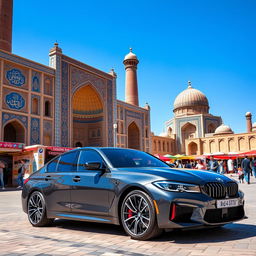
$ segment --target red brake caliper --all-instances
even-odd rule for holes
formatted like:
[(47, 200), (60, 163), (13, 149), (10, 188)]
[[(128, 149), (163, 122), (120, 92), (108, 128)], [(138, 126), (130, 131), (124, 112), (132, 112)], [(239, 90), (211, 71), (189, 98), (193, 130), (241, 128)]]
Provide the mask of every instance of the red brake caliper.
[(130, 218), (134, 215), (133, 214), (131, 209), (128, 209), (128, 218)]

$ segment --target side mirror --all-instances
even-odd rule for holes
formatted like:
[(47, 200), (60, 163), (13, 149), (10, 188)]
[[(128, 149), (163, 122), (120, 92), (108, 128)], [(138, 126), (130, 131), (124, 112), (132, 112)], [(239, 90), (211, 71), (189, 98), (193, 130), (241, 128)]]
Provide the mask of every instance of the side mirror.
[(86, 162), (84, 165), (85, 169), (88, 170), (103, 170), (105, 169), (102, 163), (100, 162)]

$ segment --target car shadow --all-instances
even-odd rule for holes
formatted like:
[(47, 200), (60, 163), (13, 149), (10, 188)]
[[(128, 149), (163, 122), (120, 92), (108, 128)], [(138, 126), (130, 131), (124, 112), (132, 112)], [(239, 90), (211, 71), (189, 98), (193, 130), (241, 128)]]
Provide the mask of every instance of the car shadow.
[(59, 228), (72, 230), (89, 232), (103, 234), (108, 234), (125, 236), (126, 235), (122, 227), (117, 225), (100, 223), (86, 222), (82, 221), (68, 220), (60, 219), (56, 219), (53, 224), (55, 226)]
[[(256, 236), (256, 225), (232, 223), (233, 224), (228, 224), (222, 227), (212, 228), (207, 229), (189, 230), (176, 230), (169, 232), (167, 232), (156, 238), (149, 240), (155, 242), (169, 242), (181, 244), (206, 243), (213, 243), (231, 241), (244, 239)], [(109, 224), (74, 221), (68, 220), (58, 219), (52, 224), (58, 228), (89, 232), (93, 233), (106, 234), (116, 235), (121, 236), (127, 236), (122, 227), (120, 226)]]
[(216, 243), (244, 239), (256, 236), (256, 225), (247, 224), (243, 224), (231, 223), (233, 224), (228, 224), (224, 226), (220, 227), (205, 229), (191, 230), (181, 231), (183, 230), (178, 230), (166, 233), (159, 237), (153, 241), (165, 242), (169, 241), (174, 243), (183, 244), (206, 243)]

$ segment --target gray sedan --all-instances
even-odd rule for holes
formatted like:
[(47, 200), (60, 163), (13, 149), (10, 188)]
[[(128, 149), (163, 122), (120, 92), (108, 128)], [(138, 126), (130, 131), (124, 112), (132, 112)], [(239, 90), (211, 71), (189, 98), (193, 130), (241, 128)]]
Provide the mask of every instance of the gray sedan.
[(185, 229), (220, 226), (231, 222), (240, 220), (244, 218), (244, 203), (243, 194), (238, 188), (238, 184), (234, 181), (225, 176), (208, 171), (172, 169), (162, 161), (147, 153), (131, 149), (113, 148), (79, 148), (63, 154), (55, 158), (38, 171), (32, 174), (25, 182), (22, 193), (22, 201), (23, 209), (28, 215), (29, 222), (36, 227), (48, 225), (56, 218), (70, 219), (75, 220), (107, 223), (122, 225), (126, 233), (134, 239), (143, 240), (149, 239), (159, 235), (164, 230)]

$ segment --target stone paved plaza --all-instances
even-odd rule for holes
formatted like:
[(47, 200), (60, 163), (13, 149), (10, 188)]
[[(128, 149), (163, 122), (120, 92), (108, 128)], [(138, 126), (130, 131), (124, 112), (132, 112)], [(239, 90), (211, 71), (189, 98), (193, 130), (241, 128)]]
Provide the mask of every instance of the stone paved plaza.
[(241, 184), (241, 189), (245, 192), (246, 204), (246, 214), (249, 218), (240, 222), (228, 225), (222, 228), (209, 230), (183, 231), (168, 233), (163, 234), (161, 237), (148, 241), (135, 241), (126, 236), (122, 228), (112, 225), (107, 225), (91, 223), (62, 220), (56, 220), (53, 226), (44, 228), (35, 228), (31, 226), (21, 208), (20, 195), (22, 191), (0, 191), (0, 255), (89, 255), (103, 255), (107, 256), (114, 255), (175, 255), (179, 256), (214, 255), (228, 256), (233, 255), (256, 255), (256, 181), (253, 177), (251, 185)]

